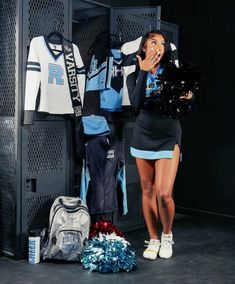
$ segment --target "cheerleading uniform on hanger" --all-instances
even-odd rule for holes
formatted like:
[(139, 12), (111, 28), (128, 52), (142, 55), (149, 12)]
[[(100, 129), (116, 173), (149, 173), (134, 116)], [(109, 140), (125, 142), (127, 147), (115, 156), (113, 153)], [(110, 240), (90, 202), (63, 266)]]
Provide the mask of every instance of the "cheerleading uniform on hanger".
[(110, 112), (121, 112), (122, 108), (123, 86), (122, 56), (120, 49), (116, 48), (111, 48), (107, 49), (105, 54), (101, 53), (100, 49), (102, 50), (105, 48), (97, 48), (93, 51), (95, 52), (92, 56), (89, 70), (87, 74), (86, 87), (86, 92), (100, 91), (100, 108)]
[(111, 76), (110, 85), (110, 87), (103, 90), (100, 90), (100, 106), (101, 108), (110, 112), (121, 112), (122, 110), (123, 87), (123, 80), (122, 61), (122, 57), (121, 50), (117, 48), (111, 48), (110, 51), (110, 57), (109, 62), (110, 60), (112, 64), (110, 70), (112, 70), (111, 74), (108, 76)]
[[(154, 75), (149, 72), (141, 70), (129, 74), (127, 78), (127, 87), (131, 104), (134, 109), (138, 110), (138, 114), (133, 132), (131, 147), (131, 155), (138, 158), (154, 160), (164, 158), (172, 158), (175, 145), (179, 145), (181, 149), (181, 136), (182, 132), (179, 120), (167, 117), (163, 117), (159, 105), (159, 99), (157, 92), (159, 87), (157, 77), (162, 73), (163, 69), (160, 65), (159, 67)], [(155, 96), (152, 95), (154, 90)]]

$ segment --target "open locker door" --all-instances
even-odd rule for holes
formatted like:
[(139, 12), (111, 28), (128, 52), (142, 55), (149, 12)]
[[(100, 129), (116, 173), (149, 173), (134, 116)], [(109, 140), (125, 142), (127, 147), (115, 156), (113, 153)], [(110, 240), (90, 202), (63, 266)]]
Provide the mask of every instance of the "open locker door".
[(127, 7), (123, 8), (111, 8), (110, 19), (110, 32), (121, 36), (122, 41), (125, 42), (133, 40), (141, 36), (150, 30), (155, 29), (160, 29), (161, 6), (151, 7), (135, 7), (131, 8)]

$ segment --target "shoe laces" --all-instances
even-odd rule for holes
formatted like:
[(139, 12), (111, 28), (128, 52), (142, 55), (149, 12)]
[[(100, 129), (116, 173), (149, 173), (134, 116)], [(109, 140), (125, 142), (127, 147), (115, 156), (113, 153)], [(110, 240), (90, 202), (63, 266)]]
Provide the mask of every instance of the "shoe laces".
[(167, 248), (171, 247), (170, 246), (174, 244), (174, 241), (173, 240), (169, 238), (165, 238), (163, 237), (161, 241), (161, 245)]
[(144, 247), (148, 247), (149, 248), (153, 247), (154, 248), (159, 247), (161, 243), (160, 242), (159, 240), (155, 240), (147, 241), (146, 240), (144, 241), (145, 243)]

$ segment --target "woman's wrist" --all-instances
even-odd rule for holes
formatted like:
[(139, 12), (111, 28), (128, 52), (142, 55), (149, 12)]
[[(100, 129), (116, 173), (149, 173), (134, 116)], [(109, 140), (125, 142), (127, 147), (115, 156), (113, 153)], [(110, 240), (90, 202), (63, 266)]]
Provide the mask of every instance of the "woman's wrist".
[(145, 70), (140, 68), (139, 71), (143, 72), (141, 73), (145, 73), (149, 72), (149, 70)]

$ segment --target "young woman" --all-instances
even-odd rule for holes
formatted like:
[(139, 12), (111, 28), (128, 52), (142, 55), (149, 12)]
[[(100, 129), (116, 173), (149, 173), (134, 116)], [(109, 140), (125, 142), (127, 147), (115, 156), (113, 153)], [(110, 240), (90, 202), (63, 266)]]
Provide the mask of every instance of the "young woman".
[[(162, 116), (159, 106), (159, 98), (157, 94), (159, 90), (158, 81), (158, 76), (171, 61), (171, 51), (170, 44), (164, 34), (159, 31), (153, 31), (146, 34), (143, 38), (140, 49), (136, 71), (127, 76), (127, 86), (132, 107), (137, 110), (138, 114), (136, 120), (131, 145), (131, 154), (135, 157), (140, 177), (142, 190), (142, 208), (150, 239), (147, 243), (147, 247), (142, 256), (148, 259), (156, 259), (158, 254), (162, 258), (170, 258), (173, 252), (172, 249), (173, 240), (172, 229), (175, 207), (172, 195), (173, 186), (177, 172), (180, 157), (181, 137), (182, 132), (180, 123), (178, 120)], [(158, 213), (160, 217), (163, 229), (160, 242), (157, 230)], [(187, 95), (180, 97), (183, 99), (192, 99), (192, 94), (190, 91)]]

